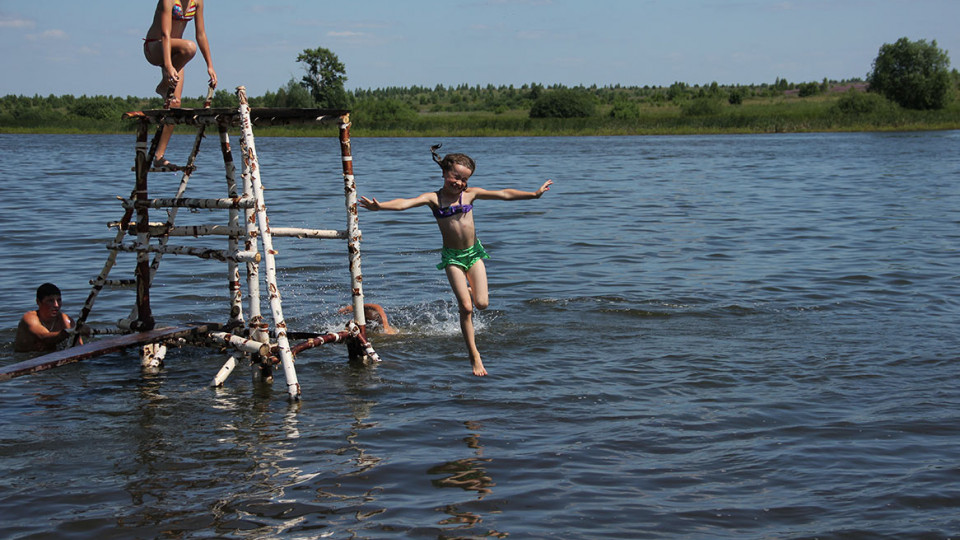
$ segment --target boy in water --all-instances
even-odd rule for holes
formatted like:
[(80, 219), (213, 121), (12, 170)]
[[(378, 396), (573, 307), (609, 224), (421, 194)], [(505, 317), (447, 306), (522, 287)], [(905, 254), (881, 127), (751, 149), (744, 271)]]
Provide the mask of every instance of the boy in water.
[[(390, 325), (385, 311), (379, 304), (371, 303), (364, 303), (364, 312), (366, 321), (379, 321), (384, 334), (393, 335), (400, 331)], [(352, 313), (354, 307), (349, 305), (340, 309), (338, 313)]]
[(549, 189), (553, 182), (549, 179), (537, 190), (533, 192), (512, 189), (488, 190), (477, 187), (467, 187), (467, 182), (477, 167), (473, 159), (463, 154), (449, 154), (442, 158), (435, 152), (441, 145), (435, 145), (431, 150), (434, 160), (441, 166), (443, 183), (438, 191), (425, 193), (413, 198), (401, 198), (381, 203), (375, 198), (360, 197), (360, 205), (371, 211), (387, 210), (400, 211), (425, 205), (430, 207), (441, 231), (443, 246), (440, 263), (436, 268), (445, 270), (449, 282), (459, 304), (460, 324), (472, 366), (474, 375), (483, 376), (487, 373), (476, 345), (472, 317), (474, 307), (481, 310), (486, 309), (489, 303), (487, 278), (483, 259), (489, 258), (476, 235), (472, 210), (474, 200), (522, 200), (538, 198)]
[(60, 343), (69, 337), (67, 330), (73, 327), (73, 322), (70, 317), (61, 311), (61, 292), (54, 284), (45, 283), (37, 289), (36, 298), (38, 309), (24, 313), (18, 326), (14, 347), (15, 352), (45, 352), (54, 351)]

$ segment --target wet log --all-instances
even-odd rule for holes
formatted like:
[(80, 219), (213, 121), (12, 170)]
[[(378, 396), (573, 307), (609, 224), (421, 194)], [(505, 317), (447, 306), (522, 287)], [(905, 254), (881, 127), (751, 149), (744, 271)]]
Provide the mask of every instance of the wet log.
[(128, 348), (140, 345), (202, 334), (219, 328), (220, 324), (211, 323), (191, 326), (165, 327), (149, 331), (103, 339), (44, 355), (25, 361), (6, 366), (0, 367), (0, 381), (34, 373), (107, 354)]

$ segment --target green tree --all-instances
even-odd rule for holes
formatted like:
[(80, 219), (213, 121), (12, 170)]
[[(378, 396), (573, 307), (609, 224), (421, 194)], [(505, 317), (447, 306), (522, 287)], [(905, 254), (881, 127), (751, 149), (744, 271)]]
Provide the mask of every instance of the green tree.
[(667, 92), (667, 99), (674, 102), (682, 100), (687, 94), (688, 84), (679, 81), (672, 84), (669, 88)]
[(589, 117), (594, 114), (596, 107), (595, 98), (583, 91), (560, 89), (543, 92), (533, 105), (528, 116), (532, 118), (566, 118)]
[(297, 61), (305, 64), (307, 73), (302, 80), (302, 85), (309, 90), (315, 102), (318, 107), (327, 108), (343, 109), (349, 106), (349, 98), (343, 86), (347, 79), (345, 72), (345, 67), (333, 52), (325, 48), (319, 48), (313, 49), (306, 49), (297, 57)]
[(531, 83), (530, 90), (528, 98), (533, 101), (536, 101), (540, 97), (544, 90), (543, 85), (536, 83)]
[(641, 114), (641, 109), (637, 103), (621, 98), (617, 98), (614, 102), (609, 117), (622, 120), (635, 120), (640, 118)]
[(946, 106), (950, 84), (949, 59), (945, 51), (938, 48), (935, 40), (928, 44), (926, 40), (912, 41), (905, 37), (892, 44), (884, 44), (880, 49), (867, 80), (870, 91), (878, 93), (903, 107), (917, 110), (940, 109)]
[(74, 114), (82, 117), (102, 120), (109, 119), (115, 119), (120, 117), (121, 112), (114, 102), (112, 98), (104, 96), (98, 96), (88, 97), (84, 95), (77, 99), (75, 103), (70, 107), (70, 111)]
[(238, 101), (236, 96), (228, 91), (224, 90), (216, 90), (212, 99), (211, 106), (215, 108), (219, 108), (236, 107)]
[(718, 98), (702, 97), (694, 100), (682, 107), (682, 114), (685, 116), (714, 116), (719, 115), (722, 111), (722, 106), (721, 102)]
[(808, 82), (799, 84), (799, 90), (798, 94), (800, 98), (814, 96), (821, 93), (821, 84), (814, 82)]
[(401, 101), (393, 99), (374, 99), (356, 102), (352, 117), (359, 121), (358, 125), (368, 126), (373, 125), (394, 124), (401, 125), (413, 123), (417, 116), (417, 111)]
[(737, 88), (732, 90), (731, 90), (728, 96), (728, 103), (732, 105), (742, 105), (743, 101), (743, 93), (741, 89)]
[(835, 105), (836, 109), (843, 114), (852, 115), (865, 115), (885, 111), (896, 106), (878, 93), (864, 93), (852, 88), (841, 96)]
[(278, 90), (274, 106), (279, 107), (302, 108), (310, 108), (315, 106), (313, 97), (308, 89), (291, 78), (286, 85)]

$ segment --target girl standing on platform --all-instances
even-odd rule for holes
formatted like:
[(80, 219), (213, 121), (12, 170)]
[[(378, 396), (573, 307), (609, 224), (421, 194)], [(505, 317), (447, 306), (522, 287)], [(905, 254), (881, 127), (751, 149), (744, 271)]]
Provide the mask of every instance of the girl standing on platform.
[(424, 193), (414, 198), (401, 198), (381, 203), (375, 198), (360, 197), (360, 205), (371, 211), (388, 210), (400, 211), (419, 206), (429, 206), (439, 226), (443, 242), (441, 261), (437, 268), (445, 271), (459, 305), (461, 330), (469, 353), (474, 375), (483, 376), (487, 374), (476, 346), (472, 316), (474, 307), (481, 310), (486, 309), (489, 303), (487, 278), (483, 259), (489, 258), (476, 234), (472, 210), (474, 200), (520, 200), (540, 198), (552, 185), (552, 180), (547, 180), (538, 190), (531, 192), (512, 189), (488, 190), (477, 187), (467, 187), (467, 181), (476, 169), (475, 160), (463, 154), (449, 154), (442, 158), (435, 152), (441, 145), (435, 145), (431, 150), (434, 160), (441, 166), (443, 183), (439, 191)]
[[(156, 92), (166, 99), (172, 87), (174, 97), (165, 104), (165, 108), (179, 107), (183, 88), (183, 80), (184, 66), (195, 56), (198, 47), (206, 62), (210, 86), (216, 87), (217, 79), (213, 64), (204, 24), (203, 0), (185, 0), (188, 4), (184, 7), (181, 0), (158, 0), (152, 24), (143, 41), (144, 54), (149, 63), (160, 67), (162, 72), (161, 82), (156, 86)], [(166, 125), (163, 130), (152, 165), (158, 168), (177, 168), (163, 157), (173, 131), (174, 125)], [(195, 20), (196, 43), (183, 38), (184, 31), (191, 20)]]

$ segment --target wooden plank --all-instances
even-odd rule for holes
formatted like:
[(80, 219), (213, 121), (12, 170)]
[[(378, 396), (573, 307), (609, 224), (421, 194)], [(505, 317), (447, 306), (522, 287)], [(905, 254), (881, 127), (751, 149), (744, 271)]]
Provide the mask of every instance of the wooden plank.
[[(162, 122), (179, 124), (198, 125), (223, 121), (227, 123), (236, 125), (239, 121), (239, 108), (204, 108), (200, 109), (186, 108), (165, 109), (134, 111), (125, 113), (122, 118), (129, 119), (135, 119), (152, 123)], [(251, 121), (255, 124), (279, 124), (314, 123), (319, 117), (332, 118), (339, 118), (351, 112), (349, 110), (339, 109), (295, 108), (250, 108)]]
[(114, 352), (130, 347), (207, 332), (218, 329), (221, 325), (214, 323), (191, 326), (165, 327), (141, 333), (129, 334), (96, 340), (89, 343), (40, 356), (26, 361), (0, 367), (0, 381), (8, 380), (15, 377), (26, 375)]

